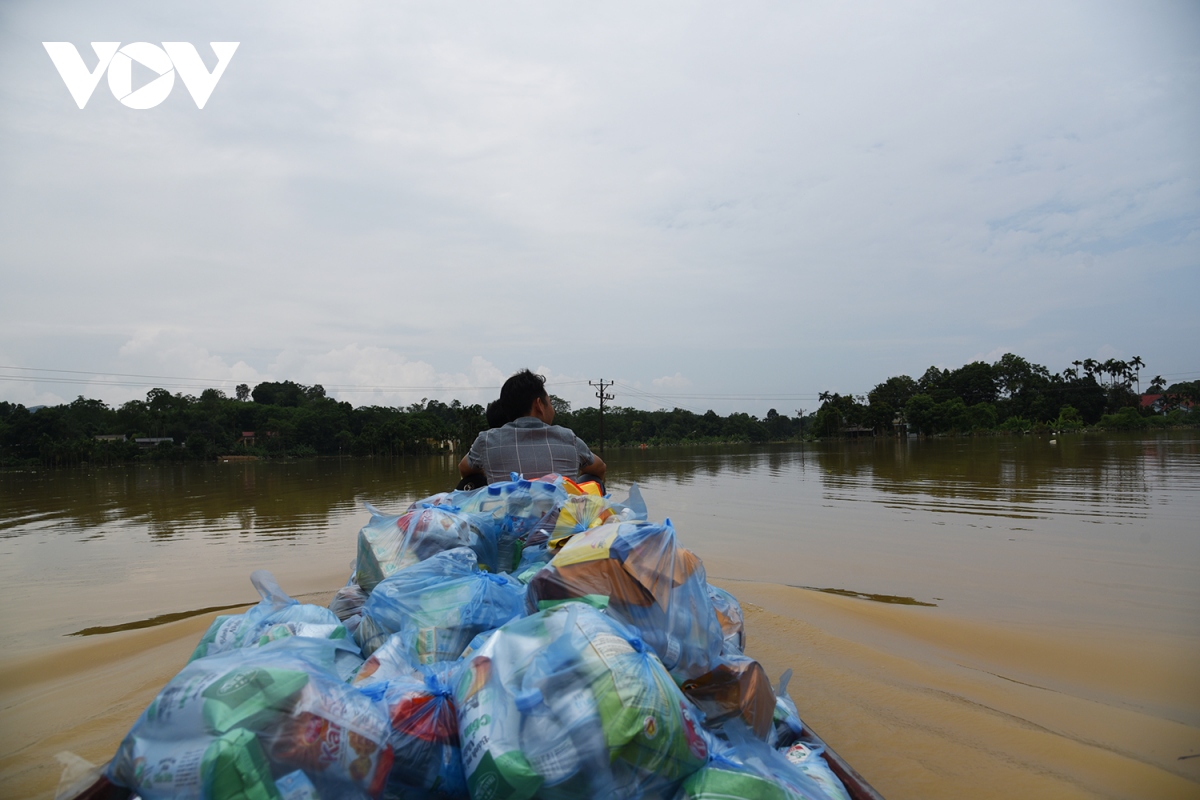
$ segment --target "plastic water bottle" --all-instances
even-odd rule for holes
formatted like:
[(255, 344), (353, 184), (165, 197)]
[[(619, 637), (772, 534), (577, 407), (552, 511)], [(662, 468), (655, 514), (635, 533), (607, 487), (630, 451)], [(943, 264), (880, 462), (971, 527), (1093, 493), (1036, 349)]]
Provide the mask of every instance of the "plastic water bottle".
[(541, 690), (536, 688), (515, 696), (516, 707), (522, 716), (520, 736), (521, 745), (526, 758), (532, 767), (543, 779), (546, 786), (555, 786), (566, 781), (579, 771), (579, 756), (572, 739), (544, 700)]
[(533, 523), (533, 500), (530, 490), (531, 482), (522, 479), (516, 482), (516, 486), (505, 498), (505, 521), (498, 538), (498, 554), (501, 571), (510, 571), (514, 568), (516, 540), (523, 538)]

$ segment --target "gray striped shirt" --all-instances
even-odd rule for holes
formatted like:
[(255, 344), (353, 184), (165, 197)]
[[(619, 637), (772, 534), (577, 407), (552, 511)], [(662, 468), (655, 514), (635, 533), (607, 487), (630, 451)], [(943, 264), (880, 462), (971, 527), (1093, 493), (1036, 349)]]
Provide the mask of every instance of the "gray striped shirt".
[(522, 417), (499, 428), (482, 431), (475, 440), (466, 457), (469, 466), (484, 473), (489, 483), (508, 480), (513, 471), (531, 479), (555, 472), (574, 479), (582, 468), (593, 463), (595, 457), (585, 443), (568, 428), (548, 424), (535, 417)]

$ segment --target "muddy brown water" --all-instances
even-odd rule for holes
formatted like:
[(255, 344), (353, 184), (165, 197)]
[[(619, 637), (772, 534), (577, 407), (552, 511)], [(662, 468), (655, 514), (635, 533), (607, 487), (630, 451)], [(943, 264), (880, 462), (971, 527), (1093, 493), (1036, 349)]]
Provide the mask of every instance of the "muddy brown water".
[[(793, 668), (791, 690), (804, 718), (887, 798), (1200, 797), (1200, 436), (1177, 432), (1153, 437), (1076, 435), (924, 441), (900, 440), (789, 446), (668, 448), (608, 452), (611, 491), (621, 498), (636, 480), (654, 518), (670, 517), (683, 544), (703, 557), (710, 580), (736, 594), (746, 609), (749, 650), (775, 676)], [(69, 750), (97, 764), (106, 760), (154, 693), (180, 668), (215, 613), (257, 600), (247, 576), (256, 568), (269, 568), (292, 595), (321, 602), (348, 577), (365, 501), (391, 512), (453, 483), (454, 457), (385, 460), (326, 460), (7, 472), (0, 475), (0, 797), (52, 797), (61, 769), (55, 754)]]

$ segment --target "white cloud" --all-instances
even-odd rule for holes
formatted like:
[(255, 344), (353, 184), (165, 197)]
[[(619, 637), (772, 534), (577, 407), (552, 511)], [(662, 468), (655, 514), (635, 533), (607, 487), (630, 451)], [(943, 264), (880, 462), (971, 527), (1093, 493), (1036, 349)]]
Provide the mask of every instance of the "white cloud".
[[(660, 391), (686, 372), (697, 392), (810, 392), (835, 384), (861, 392), (890, 375), (964, 363), (1003, 339), (1026, 358), (1059, 370), (1062, 353), (1088, 353), (1105, 341), (1166, 371), (1188, 370), (1198, 325), (1185, 300), (1200, 291), (1200, 105), (1200, 66), (1194, 57), (1198, 12), (1187, 5), (1146, 10), (1116, 3), (891, 6), (699, 5), (505, 6), (467, 2), (464, 6), (361, 4), (335, 10), (282, 4), (210, 3), (203, 19), (139, 2), (17, 4), (0, 31), (0, 271), (0, 336), (24, 365), (102, 372), (148, 371), (251, 383), (266, 378), (382, 386), (402, 379), (463, 388), (486, 385), (527, 363), (576, 381), (555, 392), (575, 403), (592, 402), (586, 379), (616, 375)], [(48, 35), (85, 44), (100, 30), (130, 29), (150, 39), (164, 23), (181, 38), (243, 42), (203, 112), (179, 89), (159, 109), (131, 113), (101, 89), (80, 113), (42, 49), (28, 44)], [(677, 376), (654, 377), (664, 360), (681, 368)]]
[(685, 389), (692, 387), (692, 381), (679, 372), (674, 375), (656, 378), (652, 380), (652, 385), (657, 389), (668, 391)]

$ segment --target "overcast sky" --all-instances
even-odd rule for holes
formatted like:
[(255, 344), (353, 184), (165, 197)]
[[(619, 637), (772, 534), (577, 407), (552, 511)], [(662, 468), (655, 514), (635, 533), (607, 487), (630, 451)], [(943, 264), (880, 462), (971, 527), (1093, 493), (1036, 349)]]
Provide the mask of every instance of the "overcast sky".
[[(587, 380), (616, 380), (617, 404), (751, 411), (813, 409), (820, 390), (863, 393), (885, 378), (1016, 352), (1057, 372), (1075, 359), (1142, 356), (1149, 377), (1200, 378), (1200, 2), (971, 3), (705, 2), (50, 3), (9, 1), (0, 8), (0, 399), (34, 405), (88, 396), (119, 404), (159, 385), (183, 392), (277, 379), (320, 384), (353, 404), (413, 402), (424, 397), (486, 402), (509, 372), (537, 368), (575, 405), (590, 402)], [(141, 111), (120, 104), (104, 79), (80, 111), (41, 42), (73, 42), (90, 70), (98, 63), (89, 42), (191, 41), (212, 69), (212, 41), (241, 42), (205, 107), (198, 109), (179, 79), (162, 105)], [(135, 65), (134, 88), (155, 75)]]

